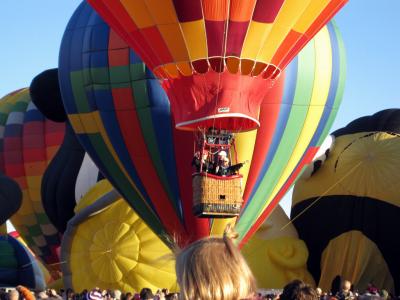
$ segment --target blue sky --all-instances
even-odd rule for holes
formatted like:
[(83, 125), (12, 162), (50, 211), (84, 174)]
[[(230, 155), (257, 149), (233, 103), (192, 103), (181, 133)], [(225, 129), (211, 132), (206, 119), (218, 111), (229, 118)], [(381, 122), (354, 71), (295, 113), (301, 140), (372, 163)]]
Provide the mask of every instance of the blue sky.
[[(347, 52), (347, 79), (343, 102), (336, 120), (333, 126), (333, 130), (342, 127), (352, 120), (361, 116), (374, 113), (382, 109), (400, 107), (400, 97), (398, 91), (400, 84), (400, 27), (399, 23), (400, 0), (373, 1), (369, 0), (351, 0), (335, 18), (342, 33)], [(46, 69), (57, 67), (58, 53), (61, 40), (66, 25), (74, 10), (79, 4), (81, 0), (0, 0), (0, 97), (18, 88), (29, 86), (30, 82), (35, 75)], [(286, 196), (282, 204), (287, 208), (291, 196)]]

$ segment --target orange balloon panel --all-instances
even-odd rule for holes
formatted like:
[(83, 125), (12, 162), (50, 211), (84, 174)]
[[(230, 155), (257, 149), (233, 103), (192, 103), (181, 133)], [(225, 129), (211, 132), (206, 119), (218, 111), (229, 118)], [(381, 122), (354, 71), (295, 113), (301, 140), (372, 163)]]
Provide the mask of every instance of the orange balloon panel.
[(184, 130), (195, 130), (212, 126), (235, 131), (245, 131), (254, 129), (259, 127), (258, 115), (261, 102), (265, 97), (269, 88), (285, 67), (348, 0), (207, 0), (95, 0), (87, 0), (104, 19), (129, 45), (143, 60), (156, 76), (165, 80), (163, 86), (169, 97), (177, 128)]

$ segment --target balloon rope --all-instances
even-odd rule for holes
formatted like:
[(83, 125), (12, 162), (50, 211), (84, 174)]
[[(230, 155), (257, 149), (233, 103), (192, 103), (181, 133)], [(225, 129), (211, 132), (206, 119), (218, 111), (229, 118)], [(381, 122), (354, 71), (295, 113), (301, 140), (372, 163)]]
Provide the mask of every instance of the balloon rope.
[(330, 191), (335, 187), (341, 182), (345, 179), (352, 173), (361, 165), (362, 161), (361, 161), (353, 167), (348, 173), (330, 187), (321, 195), (316, 199), (309, 205), (305, 208), (295, 217), (291, 220), (285, 225), (279, 230), (282, 230), (284, 229), (291, 224), (298, 218), (302, 215), (310, 208), (315, 204)]
[[(46, 269), (47, 269), (47, 266), (54, 266), (68, 263), (68, 261), (61, 261), (63, 262), (59, 262), (50, 264), (43, 263), (45, 264), (43, 264)], [(34, 262), (30, 262), (28, 263), (23, 265), (18, 268), (21, 269), (22, 269), (30, 266), (33, 265)]]

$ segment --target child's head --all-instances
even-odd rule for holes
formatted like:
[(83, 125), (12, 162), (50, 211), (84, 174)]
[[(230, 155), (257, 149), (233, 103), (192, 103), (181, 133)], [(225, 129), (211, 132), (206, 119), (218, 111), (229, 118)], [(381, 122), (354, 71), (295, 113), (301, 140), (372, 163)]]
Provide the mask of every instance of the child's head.
[(216, 300), (220, 299), (229, 300), (245, 299), (252, 295), (256, 290), (256, 285), (255, 280), (246, 262), (236, 246), (233, 243), (231, 239), (238, 237), (231, 230), (229, 225), (222, 238), (210, 237), (197, 241), (185, 248), (182, 252), (178, 254), (176, 261), (176, 270), (178, 282), (181, 290), (180, 299), (191, 300), (195, 300), (199, 299), (204, 300)]

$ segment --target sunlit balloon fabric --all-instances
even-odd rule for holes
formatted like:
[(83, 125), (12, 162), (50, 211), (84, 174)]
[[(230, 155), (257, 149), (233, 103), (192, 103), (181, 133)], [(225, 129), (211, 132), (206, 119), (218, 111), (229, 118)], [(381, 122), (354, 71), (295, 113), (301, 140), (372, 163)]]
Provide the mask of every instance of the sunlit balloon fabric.
[(298, 238), (297, 232), (293, 224), (288, 224), (290, 220), (282, 208), (278, 205), (268, 218), (251, 238), (244, 246), (241, 251), (244, 256), (256, 279), (258, 289), (283, 289), (285, 285), (293, 280), (298, 279), (314, 286), (316, 285), (311, 275), (307, 270), (307, 264), (308, 252), (306, 244)]
[(171, 108), (178, 128), (194, 130), (199, 127), (208, 127), (212, 125), (221, 128), (239, 131), (257, 128), (259, 107), (266, 93), (268, 84), (264, 79), (273, 80), (280, 74), (285, 67), (307, 43), (333, 16), (348, 0), (230, 0), (134, 0), (87, 0), (106, 21), (138, 54), (157, 77), (165, 79), (164, 86), (171, 103)]
[(292, 217), (299, 216), (294, 222), (300, 236), (306, 243), (310, 252), (308, 266), (315, 279), (323, 289), (328, 288), (332, 279), (339, 274), (353, 282), (357, 290), (365, 290), (369, 282), (391, 291), (400, 292), (400, 271), (398, 267), (400, 263), (398, 252), (400, 242), (398, 238), (400, 231), (400, 202), (399, 198), (400, 178), (400, 109), (388, 109), (370, 116), (366, 116), (355, 120), (345, 127), (334, 132), (335, 142), (325, 162), (310, 178), (299, 180), (294, 187)]
[[(70, 121), (82, 144), (103, 173), (151, 228), (161, 236), (179, 237), (183, 244), (214, 232), (215, 225), (220, 222), (195, 218), (192, 213), (192, 200), (191, 165), (194, 138), (192, 133), (175, 129), (174, 122), (167, 97), (159, 83), (136, 55), (91, 9), (88, 4), (83, 3), (73, 16), (64, 35), (60, 55), (59, 75), (63, 99)], [(332, 124), (342, 97), (344, 78), (344, 51), (337, 29), (331, 24), (321, 31), (316, 37), (287, 68), (263, 102), (260, 113), (261, 127), (258, 131), (240, 134), (237, 139), (238, 161), (251, 160), (250, 168), (243, 168), (245, 188), (244, 194), (245, 206), (237, 224), (243, 242), (258, 227), (294, 181), (304, 165), (311, 160)]]
[[(22, 89), (6, 96), (0, 100), (0, 108), (2, 116), (0, 120), (2, 128), (0, 139), (2, 144), (0, 155), (3, 159), (4, 173), (18, 183), (23, 193), (22, 205), (18, 211), (11, 219), (12, 223), (35, 254), (41, 258), (47, 265), (57, 264), (59, 260), (57, 250), (60, 244), (60, 237), (58, 231), (50, 222), (43, 209), (40, 193), (41, 187), (41, 179), (47, 165), (56, 152), (64, 136), (64, 124), (55, 123), (45, 119), (31, 102), (28, 89)], [(52, 268), (56, 270), (60, 267), (56, 265)]]
[(76, 290), (83, 290), (89, 286), (97, 286), (103, 289), (119, 289), (125, 291), (139, 291), (145, 287), (155, 290), (159, 288), (167, 288), (173, 291), (177, 291), (177, 286), (174, 267), (175, 263), (174, 257), (170, 249), (152, 231), (127, 204), (105, 179), (91, 189), (82, 199), (77, 208), (76, 215), (70, 222), (63, 238), (62, 251), (64, 282), (65, 286), (74, 288)]

